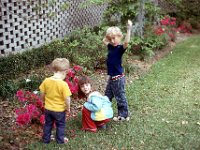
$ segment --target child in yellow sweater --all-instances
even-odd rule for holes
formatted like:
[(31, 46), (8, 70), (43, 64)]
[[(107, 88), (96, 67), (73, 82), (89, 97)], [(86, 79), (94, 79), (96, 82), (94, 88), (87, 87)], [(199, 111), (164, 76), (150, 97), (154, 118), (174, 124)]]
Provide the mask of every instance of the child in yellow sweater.
[(68, 142), (68, 140), (65, 136), (64, 131), (65, 131), (66, 117), (66, 109), (69, 113), (70, 111), (70, 100), (71, 92), (69, 88), (67, 83), (64, 80), (66, 76), (66, 73), (69, 69), (69, 61), (65, 58), (58, 58), (54, 59), (51, 65), (54, 73), (54, 75), (45, 79), (42, 83), (39, 88), (41, 93), (41, 98), (44, 102), (45, 112), (45, 123), (43, 131), (43, 142), (47, 144), (48, 143), (50, 142), (51, 137), (51, 133), (53, 126), (54, 121), (56, 125), (56, 140), (58, 144), (62, 144)]

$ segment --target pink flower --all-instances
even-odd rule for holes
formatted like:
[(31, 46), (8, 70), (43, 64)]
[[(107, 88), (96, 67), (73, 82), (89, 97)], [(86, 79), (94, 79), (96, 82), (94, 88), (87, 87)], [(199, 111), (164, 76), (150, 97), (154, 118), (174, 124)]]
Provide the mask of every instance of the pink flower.
[(165, 32), (164, 31), (162, 27), (157, 27), (159, 28), (155, 29), (155, 31), (154, 31), (156, 35), (161, 35)]
[(16, 95), (19, 101), (24, 102), (27, 100), (25, 96), (24, 98), (24, 91), (22, 90), (18, 90)]
[(44, 114), (40, 116), (40, 122), (43, 126), (45, 122), (45, 115)]
[(32, 114), (34, 114), (32, 113), (36, 110), (36, 106), (32, 104), (30, 104), (26, 106), (27, 113)]
[(17, 116), (16, 121), (18, 125), (27, 125), (31, 120), (31, 118), (29, 114), (27, 113), (23, 114), (21, 114)]
[(75, 75), (74, 71), (72, 69), (70, 70), (69, 70), (67, 74), (67, 78), (69, 78), (69, 79), (74, 77)]
[(36, 106), (39, 108), (42, 108), (43, 107), (43, 103), (39, 98), (36, 102)]
[(23, 108), (18, 108), (20, 109), (15, 109), (15, 113), (16, 115), (20, 115), (24, 110)]
[(32, 117), (32, 118), (37, 119), (39, 117), (40, 113), (37, 109), (36, 111), (33, 112)]
[(72, 68), (77, 72), (81, 71), (83, 69), (79, 66), (77, 65)]
[(74, 83), (78, 83), (78, 77), (74, 77), (73, 81)]
[[(26, 91), (20, 90), (18, 91), (17, 91), (16, 95), (18, 99), (21, 103), (21, 108), (19, 108), (15, 109), (15, 113), (17, 117), (16, 118), (16, 123), (21, 126), (26, 125), (33, 122), (31, 121), (34, 120), (38, 120), (40, 119), (40, 115), (44, 112), (44, 109), (43, 104), (39, 97), (35, 94), (29, 91)], [(26, 103), (23, 102), (26, 101)]]
[(175, 25), (177, 23), (175, 21), (171, 21), (170, 24), (171, 25)]
[(17, 97), (22, 97), (23, 95), (23, 90), (18, 90), (16, 94)]

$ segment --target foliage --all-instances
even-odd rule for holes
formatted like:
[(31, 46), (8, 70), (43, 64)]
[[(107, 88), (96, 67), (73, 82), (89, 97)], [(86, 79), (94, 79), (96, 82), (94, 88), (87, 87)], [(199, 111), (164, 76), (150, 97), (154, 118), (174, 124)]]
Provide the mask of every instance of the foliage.
[[(18, 13), (17, 15), (25, 20), (29, 20), (45, 18), (50, 18), (57, 17), (55, 16), (61, 12), (65, 11), (70, 7), (70, 3), (68, 2), (62, 2), (60, 5), (60, 10), (58, 11), (56, 7), (54, 6), (56, 6), (58, 2), (55, 0), (50, 0), (44, 1), (38, 0), (40, 1), (31, 0), (27, 0), (26, 2), (19, 0), (17, 0), (16, 6), (17, 5), (19, 7), (23, 7), (26, 3), (27, 7), (27, 8), (31, 8), (33, 11), (33, 13), (31, 14), (24, 14), (23, 12), (23, 16), (21, 13)], [(49, 10), (45, 12), (44, 10)]]
[[(138, 21), (137, 18), (140, 12), (140, 5), (141, 1), (137, 0), (116, 0), (114, 1), (106, 1), (108, 3), (107, 9), (105, 10), (103, 18), (104, 18), (103, 24), (111, 26), (114, 25), (118, 25), (118, 26), (122, 25), (126, 23), (128, 19), (132, 20), (133, 22)], [(159, 7), (156, 7), (153, 2), (149, 1), (145, 1), (144, 3), (145, 15), (146, 18), (145, 21), (153, 22), (155, 19), (155, 15), (157, 15), (160, 10)], [(96, 3), (99, 3), (99, 1), (101, 1), (101, 3), (105, 1), (99, 0), (97, 0), (98, 2)], [(90, 1), (92, 0), (87, 0)]]
[(42, 81), (44, 77), (36, 75), (31, 75), (26, 78), (20, 79), (17, 83), (17, 84), (19, 88), (20, 89), (29, 90), (27, 91), (32, 91), (37, 90)]
[(16, 90), (22, 89), (30, 91), (34, 91), (37, 90), (42, 81), (44, 77), (41, 75), (36, 74), (32, 74), (32, 75), (26, 77), (20, 78), (19, 78), (16, 80), (12, 79), (11, 81), (11, 79), (7, 80), (1, 80), (0, 87), (0, 97), (2, 97), (4, 99), (13, 97), (13, 95), (18, 91)]
[(89, 6), (98, 5), (102, 5), (106, 3), (112, 1), (110, 0), (86, 0), (82, 2), (81, 2), (80, 6), (81, 8), (85, 8)]
[(154, 33), (154, 29), (151, 27), (146, 27), (146, 29), (145, 33), (144, 38), (139, 37), (137, 36), (131, 39), (128, 49), (130, 51), (135, 55), (139, 55), (141, 60), (144, 60), (145, 58), (149, 58), (153, 56), (154, 55), (154, 51), (161, 49), (162, 47), (166, 45), (168, 41), (167, 42), (166, 37), (167, 36), (163, 35), (158, 36), (158, 35)]
[(1, 80), (0, 83), (0, 97), (2, 97), (4, 99), (8, 98), (12, 96), (13, 96), (14, 92), (15, 94), (16, 92), (18, 88), (18, 87), (14, 81), (12, 80)]
[(199, 9), (200, 5), (199, 0), (194, 0), (190, 1), (186, 0), (167, 0), (168, 3), (176, 8), (176, 11), (171, 12), (170, 15), (172, 15), (177, 18), (178, 22), (178, 24), (183, 22), (181, 21), (186, 21), (190, 23), (191, 25), (195, 25), (191, 27), (198, 29), (199, 28), (200, 28), (199, 22), (200, 20), (200, 13)]
[[(90, 70), (94, 70), (96, 66), (96, 64), (99, 64), (104, 57), (105, 59), (106, 54), (106, 50), (105, 52), (106, 47), (102, 44), (102, 40), (104, 31), (99, 29), (98, 31), (93, 31), (93, 30), (86, 27), (82, 29), (80, 29), (74, 30), (70, 35), (68, 42), (68, 49), (70, 53), (69, 54), (72, 62), (73, 62), (76, 64), (78, 64), (85, 67)], [(80, 56), (81, 53), (81, 58)]]
[(21, 53), (15, 54), (16, 55), (13, 54), (6, 57), (1, 57), (0, 60), (0, 70), (1, 68), (0, 76), (0, 80), (5, 79), (12, 79), (17, 78), (19, 74), (24, 73), (34, 68), (40, 67), (49, 64), (55, 57), (59, 57), (63, 56), (67, 57), (67, 53), (63, 51), (64, 47), (60, 47), (59, 42), (55, 41), (48, 45), (43, 45), (42, 47), (35, 49), (25, 51)]

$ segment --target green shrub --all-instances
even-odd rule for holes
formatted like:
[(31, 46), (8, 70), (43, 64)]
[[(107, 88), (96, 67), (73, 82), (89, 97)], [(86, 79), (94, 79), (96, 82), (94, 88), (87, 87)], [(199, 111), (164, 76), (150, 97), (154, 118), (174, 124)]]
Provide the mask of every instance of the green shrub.
[(200, 16), (199, 18), (197, 17), (192, 17), (194, 18), (189, 18), (189, 20), (188, 20), (192, 27), (192, 28), (196, 29), (200, 29), (200, 22), (199, 24), (200, 20)]
[(150, 30), (148, 34), (148, 32), (146, 33), (144, 38), (137, 37), (131, 38), (131, 39), (128, 50), (129, 49), (134, 55), (138, 55), (140, 56), (142, 60), (146, 58), (152, 57), (154, 55), (154, 51), (158, 50), (165, 46), (167, 44), (167, 40), (165, 36), (166, 35), (159, 35), (161, 36), (156, 35), (151, 31)]
[(42, 82), (44, 78), (44, 77), (37, 75), (31, 75), (26, 78), (21, 79), (17, 82), (19, 89), (22, 89), (30, 91), (38, 90), (39, 86)]
[(91, 70), (94, 70), (96, 65), (102, 63), (102, 58), (103, 60), (106, 56), (106, 48), (103, 44), (102, 42), (103, 38), (103, 30), (96, 31), (92, 31), (94, 30), (87, 28), (83, 28), (85, 29), (81, 29), (73, 31), (70, 35), (69, 40), (68, 47), (70, 55), (71, 61), (75, 63), (85, 67)]
[(18, 87), (16, 83), (15, 84), (13, 80), (1, 80), (0, 83), (0, 97), (4, 98), (2, 99), (8, 98), (14, 95), (18, 89)]
[(53, 59), (57, 57), (68, 57), (67, 50), (66, 52), (65, 46), (62, 41), (57, 41), (59, 40), (55, 41), (54, 41), (48, 45), (43, 45), (42, 47), (25, 51), (21, 53), (16, 54), (12, 54), (6, 57), (1, 57), (0, 60), (0, 70), (1, 70), (0, 74), (0, 78), (3, 79), (13, 79), (17, 78), (19, 74), (23, 73), (27, 73), (29, 70), (49, 64), (50, 64)]

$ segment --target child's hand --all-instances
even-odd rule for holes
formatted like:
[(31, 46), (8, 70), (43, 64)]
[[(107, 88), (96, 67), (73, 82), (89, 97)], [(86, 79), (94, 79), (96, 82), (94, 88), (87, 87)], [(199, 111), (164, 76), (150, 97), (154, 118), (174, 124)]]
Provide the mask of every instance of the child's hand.
[(66, 111), (68, 113), (70, 113), (70, 108), (67, 108)]
[(132, 21), (130, 20), (128, 20), (127, 24), (127, 28), (130, 29), (132, 28)]

